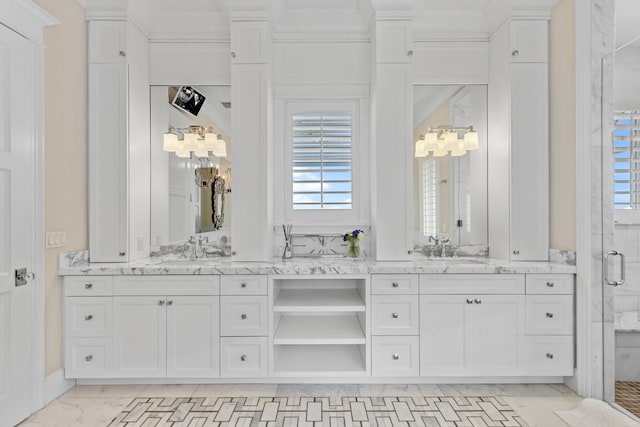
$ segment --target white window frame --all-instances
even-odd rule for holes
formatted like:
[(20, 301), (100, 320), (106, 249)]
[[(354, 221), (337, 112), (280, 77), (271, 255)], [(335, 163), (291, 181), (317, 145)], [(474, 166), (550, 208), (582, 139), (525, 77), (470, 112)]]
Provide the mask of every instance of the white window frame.
[[(291, 101), (285, 102), (284, 146), (284, 213), (286, 222), (296, 225), (319, 226), (351, 226), (359, 222), (361, 215), (361, 184), (360, 179), (361, 165), (360, 118), (360, 106), (358, 100), (343, 100)], [(293, 149), (292, 142), (292, 116), (297, 113), (314, 112), (331, 112), (333, 111), (350, 112), (352, 117), (352, 209), (298, 210), (293, 210), (293, 166), (292, 153)]]

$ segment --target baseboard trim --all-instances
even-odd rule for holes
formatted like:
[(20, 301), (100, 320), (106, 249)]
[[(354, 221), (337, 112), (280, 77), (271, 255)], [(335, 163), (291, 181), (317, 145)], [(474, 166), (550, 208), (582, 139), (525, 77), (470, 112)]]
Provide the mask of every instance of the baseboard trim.
[(45, 378), (44, 389), (44, 404), (46, 405), (76, 385), (76, 380), (72, 379), (66, 379), (64, 373), (64, 369), (60, 368)]

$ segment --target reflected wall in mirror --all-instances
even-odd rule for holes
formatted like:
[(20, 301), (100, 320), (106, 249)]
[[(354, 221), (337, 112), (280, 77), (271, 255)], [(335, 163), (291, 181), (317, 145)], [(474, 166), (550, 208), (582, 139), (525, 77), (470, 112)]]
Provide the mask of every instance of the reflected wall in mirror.
[[(453, 246), (487, 245), (487, 85), (462, 85), (427, 85), (414, 87), (414, 225), (416, 244), (429, 244), (436, 237), (440, 240), (448, 238)], [(447, 132), (448, 128), (453, 128), (452, 132)], [(467, 133), (472, 130), (478, 134)]]
[[(230, 133), (231, 125), (230, 86), (217, 86), (175, 85), (171, 86), (151, 86), (151, 223), (152, 244), (156, 246), (174, 243), (182, 243), (194, 234), (212, 232), (230, 234), (232, 151)], [(205, 98), (196, 116), (172, 105), (178, 90), (183, 87), (191, 87)], [(210, 148), (216, 143), (225, 142), (226, 153)], [(169, 146), (165, 142), (165, 134), (175, 135)], [(172, 147), (176, 140), (180, 148)]]

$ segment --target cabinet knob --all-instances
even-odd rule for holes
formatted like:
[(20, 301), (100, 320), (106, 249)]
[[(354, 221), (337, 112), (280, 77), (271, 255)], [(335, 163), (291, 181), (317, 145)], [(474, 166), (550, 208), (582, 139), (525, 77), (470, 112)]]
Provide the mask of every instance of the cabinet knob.
[(93, 317), (90, 313), (89, 315), (86, 315), (85, 318), (86, 321), (90, 321), (94, 318)]
[(247, 315), (243, 313), (242, 315), (241, 313), (241, 318), (242, 320), (246, 320), (247, 319)]
[(93, 357), (92, 355), (87, 355), (85, 358), (86, 361), (88, 362), (92, 361)]
[(473, 299), (466, 299), (467, 304), (473, 304)]
[(121, 257), (126, 255), (126, 252), (119, 252), (119, 256), (121, 256)]
[(546, 282), (546, 286), (549, 287), (554, 287), (554, 282)]
[(397, 282), (392, 282), (392, 287), (397, 288), (399, 287), (399, 283)]
[(399, 314), (394, 312), (393, 314), (392, 312), (392, 318), (396, 319), (399, 318)]
[(84, 285), (85, 289), (91, 289), (93, 288), (93, 284), (91, 283), (87, 283)]
[(168, 307), (169, 306), (173, 305), (173, 300), (168, 300), (167, 303)]
[(123, 51), (119, 51), (119, 56), (124, 57), (126, 56), (126, 53)]
[(242, 287), (240, 288), (245, 288), (247, 287), (247, 283), (246, 282), (242, 282), (240, 286)]
[(413, 52), (414, 54), (413, 50), (408, 50), (407, 52), (407, 56), (413, 56)]
[(400, 356), (399, 358), (399, 354), (393, 354), (392, 356), (393, 360), (399, 360)]
[(513, 250), (513, 254), (518, 255), (520, 254), (520, 251), (516, 249), (517, 250)]
[(245, 355), (241, 355), (240, 358), (240, 360), (244, 362), (245, 361), (247, 360), (247, 356)]
[(547, 353), (546, 356), (547, 359), (553, 359), (554, 357), (555, 356), (551, 353)]
[(473, 301), (477, 304), (481, 304), (482, 302), (482, 300), (480, 299), (476, 299)]
[(165, 303), (165, 301), (163, 300), (159, 300), (158, 303), (158, 305), (163, 306)]
[(230, 56), (233, 58), (237, 57), (236, 56), (236, 53), (234, 52), (230, 52)]
[(547, 312), (546, 315), (547, 318), (553, 318), (554, 316), (554, 314), (549, 312)]
[(514, 57), (519, 55), (519, 51), (517, 50), (513, 50), (512, 52), (512, 56), (514, 56)]

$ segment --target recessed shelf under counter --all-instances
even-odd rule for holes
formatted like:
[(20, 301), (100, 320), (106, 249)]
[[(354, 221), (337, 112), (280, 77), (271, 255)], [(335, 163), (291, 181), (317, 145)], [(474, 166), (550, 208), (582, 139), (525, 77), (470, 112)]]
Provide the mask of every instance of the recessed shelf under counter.
[(274, 334), (273, 343), (277, 345), (329, 344), (366, 344), (366, 337), (360, 321), (357, 315), (353, 314), (326, 315), (322, 314), (317, 315), (313, 314), (286, 314), (281, 316), (278, 326)]
[(313, 312), (365, 312), (365, 304), (359, 292), (355, 289), (332, 289), (328, 291), (324, 289), (286, 289), (281, 292), (274, 304), (273, 309), (274, 312), (294, 312), (298, 311)]
[(317, 376), (317, 375), (342, 377), (363, 375), (367, 373), (364, 352), (364, 346), (354, 345), (286, 345), (274, 347), (274, 375), (279, 376)]

